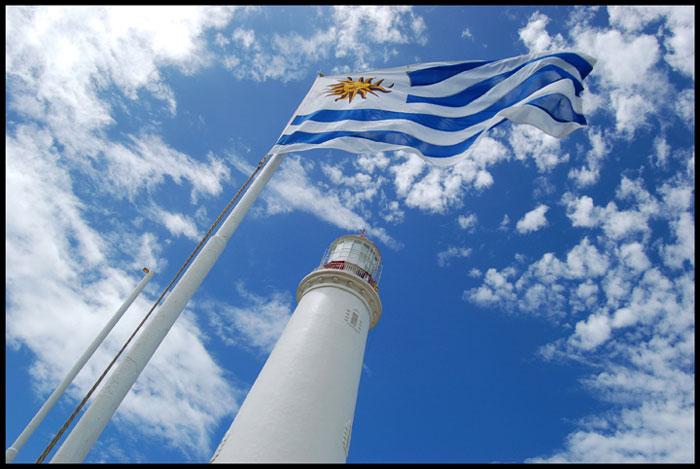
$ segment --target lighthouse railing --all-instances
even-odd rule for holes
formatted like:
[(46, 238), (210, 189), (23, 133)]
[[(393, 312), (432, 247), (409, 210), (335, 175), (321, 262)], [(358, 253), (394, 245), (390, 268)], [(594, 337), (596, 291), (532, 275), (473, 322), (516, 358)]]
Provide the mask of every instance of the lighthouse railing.
[(361, 278), (371, 285), (375, 291), (378, 291), (378, 284), (373, 278), (371, 274), (363, 269), (351, 263), (341, 260), (332, 261), (328, 262), (324, 259), (318, 268), (330, 269), (334, 269), (346, 271), (350, 272)]

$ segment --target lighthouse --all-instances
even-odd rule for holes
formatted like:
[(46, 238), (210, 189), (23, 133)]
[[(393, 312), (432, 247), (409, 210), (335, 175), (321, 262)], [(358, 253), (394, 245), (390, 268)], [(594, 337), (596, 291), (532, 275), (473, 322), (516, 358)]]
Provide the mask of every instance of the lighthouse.
[(247, 462), (320, 462), (345, 463), (349, 451), (355, 407), (368, 331), (377, 324), (382, 312), (377, 283), (381, 272), (381, 256), (377, 246), (362, 234), (342, 236), (331, 243), (317, 268), (301, 280), (296, 293), (297, 306), (229, 428), (212, 458), (212, 463)]

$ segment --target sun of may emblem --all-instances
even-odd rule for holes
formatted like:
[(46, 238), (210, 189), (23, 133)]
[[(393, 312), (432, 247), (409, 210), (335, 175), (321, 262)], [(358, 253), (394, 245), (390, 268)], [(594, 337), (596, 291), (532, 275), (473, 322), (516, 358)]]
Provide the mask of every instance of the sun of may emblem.
[[(364, 77), (360, 77), (357, 81), (353, 80), (351, 77), (347, 77), (347, 80), (342, 80), (335, 84), (328, 86), (329, 90), (326, 96), (339, 96), (334, 100), (336, 101), (347, 98), (351, 103), (353, 99), (358, 93), (363, 99), (366, 99), (366, 94), (369, 93), (378, 96), (374, 91), (379, 91), (383, 93), (390, 93), (391, 91), (381, 86), (381, 84), (384, 80), (382, 79), (375, 83), (371, 83), (374, 78), (368, 78), (365, 82)], [(391, 88), (395, 85), (393, 83), (387, 88)]]

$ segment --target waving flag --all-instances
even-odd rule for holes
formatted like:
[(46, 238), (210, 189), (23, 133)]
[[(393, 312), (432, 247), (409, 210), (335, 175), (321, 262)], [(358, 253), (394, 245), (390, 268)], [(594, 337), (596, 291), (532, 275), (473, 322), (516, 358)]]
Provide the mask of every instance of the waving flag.
[(548, 52), (492, 61), (440, 62), (419, 64), (347, 75), (319, 76), (271, 151), (281, 153), (319, 148), (335, 148), (355, 153), (404, 149), (418, 154), (432, 163), (442, 166), (454, 164), (468, 152), (488, 130), (507, 119), (518, 124), (530, 124), (555, 137), (562, 137), (587, 124), (581, 109), (582, 80), (591, 72), (595, 59), (583, 54), (570, 52)]

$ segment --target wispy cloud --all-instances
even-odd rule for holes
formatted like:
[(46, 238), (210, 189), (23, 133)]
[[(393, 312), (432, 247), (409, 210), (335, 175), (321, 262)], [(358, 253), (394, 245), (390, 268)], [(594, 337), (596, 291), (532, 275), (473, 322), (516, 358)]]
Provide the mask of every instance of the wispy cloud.
[(181, 213), (170, 212), (158, 207), (154, 207), (152, 212), (155, 219), (159, 221), (172, 235), (176, 237), (182, 235), (194, 241), (199, 241), (201, 236), (194, 221), (189, 217)]
[(457, 219), (458, 224), (462, 230), (466, 230), (470, 232), (473, 232), (478, 220), (476, 215), (473, 213), (466, 215), (459, 215)]
[(438, 266), (442, 267), (449, 266), (450, 260), (454, 258), (467, 257), (472, 253), (471, 249), (462, 247), (450, 246), (445, 250), (438, 252), (437, 256), (437, 260)]
[(238, 345), (247, 348), (251, 348), (264, 355), (269, 354), (285, 327), (292, 313), (293, 308), (291, 295), (285, 292), (276, 292), (267, 298), (255, 294), (247, 290), (243, 284), (239, 282), (236, 286), (237, 294), (243, 301), (241, 305), (226, 304), (216, 301), (209, 301), (203, 306), (207, 313), (208, 321), (215, 331), (218, 337), (226, 344), (230, 346)]
[[(315, 164), (311, 161), (306, 161), (294, 155), (286, 155), (277, 172), (269, 181), (270, 191), (265, 191), (262, 196), (266, 204), (265, 215), (272, 215), (299, 210), (314, 214), (318, 218), (342, 229), (357, 232), (365, 228), (368, 235), (377, 239), (393, 249), (398, 249), (401, 245), (382, 228), (371, 223), (351, 208), (358, 200), (368, 197), (366, 191), (370, 191), (369, 199), (374, 191), (369, 183), (366, 187), (357, 187), (355, 191), (346, 195), (328, 186), (321, 187), (311, 182), (308, 173)], [(252, 168), (242, 160), (234, 158), (233, 162), (241, 172), (250, 172)], [(331, 179), (342, 176), (335, 173), (334, 168), (326, 167), (326, 172)], [(370, 183), (361, 175), (355, 175), (357, 179)]]
[(427, 41), (426, 27), (423, 19), (409, 6), (335, 6), (330, 9), (323, 8), (315, 19), (315, 32), (311, 34), (292, 32), (285, 34), (256, 34), (254, 30), (237, 28), (230, 38), (221, 36), (217, 42), (223, 50), (224, 64), (236, 78), (260, 81), (275, 80), (285, 82), (306, 78), (323, 59), (334, 58), (340, 63), (335, 70), (327, 70), (326, 73), (336, 72), (363, 71), (375, 63), (382, 63), (393, 54), (392, 47), (413, 42), (423, 44)]

